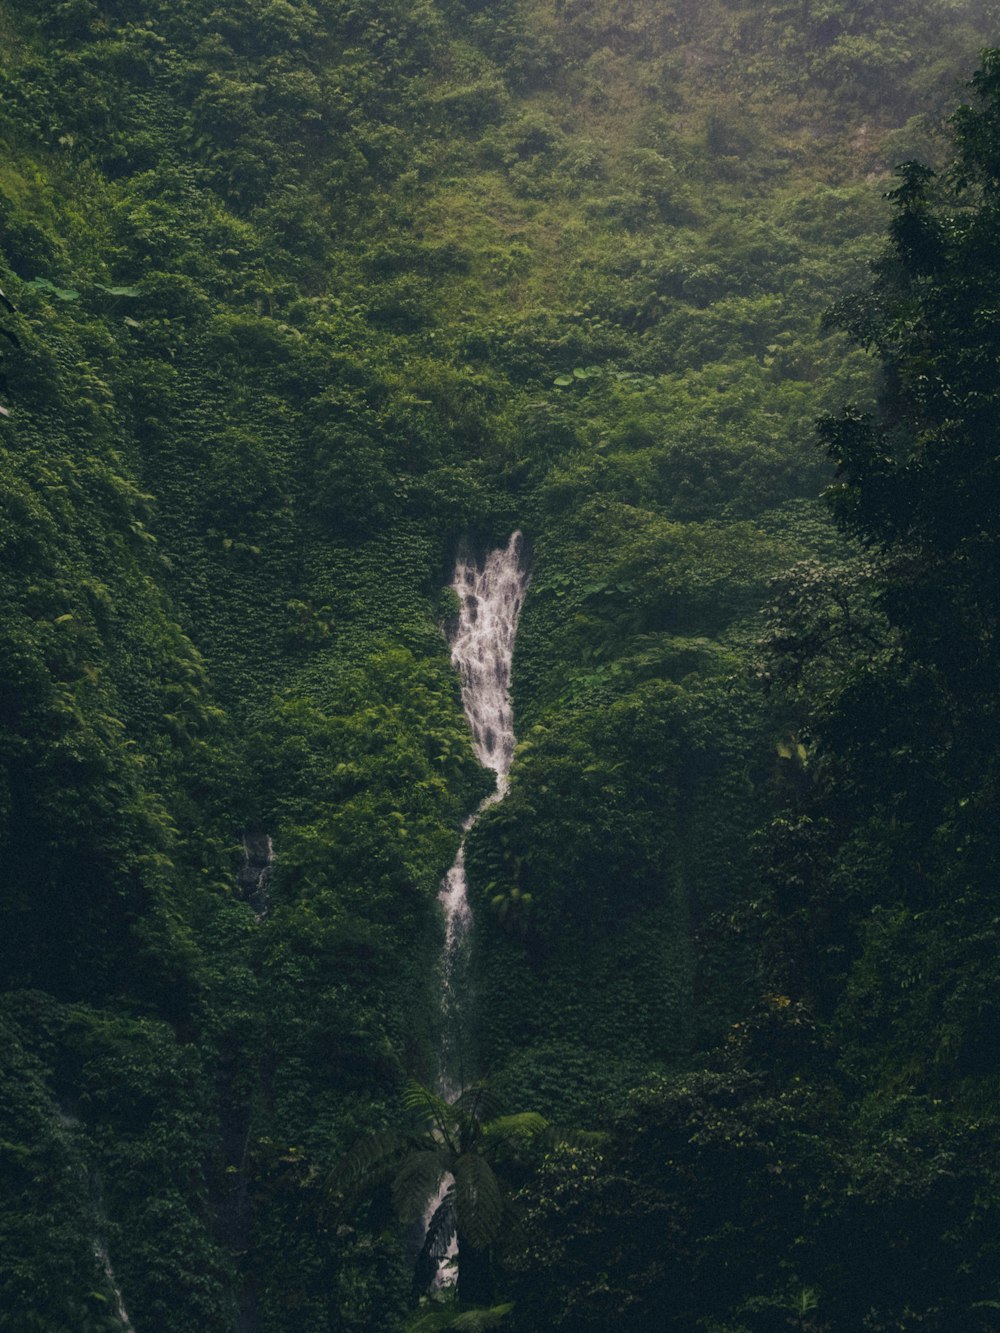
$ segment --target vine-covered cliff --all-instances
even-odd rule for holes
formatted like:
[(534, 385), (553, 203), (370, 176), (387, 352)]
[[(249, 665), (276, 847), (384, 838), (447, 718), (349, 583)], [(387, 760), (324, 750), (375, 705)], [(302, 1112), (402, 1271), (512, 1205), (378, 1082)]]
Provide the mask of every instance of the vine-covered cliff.
[[(468, 840), (475, 1058), (492, 1109), (464, 1127), (494, 1165), (511, 1210), (484, 1286), (510, 1330), (993, 1329), (1000, 1297), (992, 1274), (994, 1049), (995, 561), (994, 337), (997, 74), (993, 56), (965, 89), (999, 16), (986, 0), (616, 3), (593, 0), (0, 0), (0, 1063), (0, 1327), (12, 1330), (319, 1333), (442, 1327), (459, 1313), (444, 1292), (414, 1307), (412, 1245), (382, 1186), (351, 1202), (335, 1185), (344, 1154), (405, 1115), (407, 1080), (433, 1085), (440, 1043), (438, 886), (490, 781), (476, 761), (447, 644), (455, 553), (483, 553), (522, 528), (532, 571), (513, 664), (518, 743), (507, 800), (485, 811)], [(530, 1110), (514, 1135), (483, 1130)]]

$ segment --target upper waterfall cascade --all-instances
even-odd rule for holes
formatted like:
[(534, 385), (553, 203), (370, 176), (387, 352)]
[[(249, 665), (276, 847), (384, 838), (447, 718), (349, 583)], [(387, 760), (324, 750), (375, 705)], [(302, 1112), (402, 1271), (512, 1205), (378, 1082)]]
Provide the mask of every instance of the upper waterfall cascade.
[(476, 752), (482, 764), (498, 773), (498, 788), (503, 790), (514, 752), (515, 740), (509, 688), (512, 658), (520, 612), (529, 579), (523, 564), (523, 539), (520, 532), (514, 532), (506, 548), (491, 551), (481, 570), (471, 558), (459, 559), (452, 586), (461, 601), (459, 623), (452, 642), (452, 659), (461, 674), (463, 703), (472, 730)]

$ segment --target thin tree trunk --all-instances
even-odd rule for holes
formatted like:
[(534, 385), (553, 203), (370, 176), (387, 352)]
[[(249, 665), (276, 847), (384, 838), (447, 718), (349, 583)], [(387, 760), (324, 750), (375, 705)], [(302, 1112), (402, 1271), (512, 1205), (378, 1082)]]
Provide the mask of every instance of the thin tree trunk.
[(474, 1306), (490, 1306), (493, 1302), (493, 1282), (490, 1250), (476, 1248), (459, 1232), (457, 1238), (457, 1254), (458, 1266), (457, 1293), (460, 1304)]

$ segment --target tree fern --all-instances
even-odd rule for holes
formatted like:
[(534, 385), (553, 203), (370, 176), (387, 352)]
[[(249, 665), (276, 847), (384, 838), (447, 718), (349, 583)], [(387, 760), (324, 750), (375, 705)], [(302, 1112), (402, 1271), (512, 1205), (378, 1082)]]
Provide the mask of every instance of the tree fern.
[[(578, 1137), (555, 1130), (544, 1117), (534, 1111), (499, 1116), (496, 1096), (483, 1080), (465, 1089), (452, 1104), (416, 1081), (409, 1082), (403, 1096), (404, 1111), (421, 1122), (409, 1130), (387, 1130), (368, 1137), (343, 1158), (329, 1177), (329, 1188), (346, 1196), (391, 1180), (394, 1209), (404, 1222), (414, 1222), (421, 1216), (449, 1174), (454, 1180), (431, 1216), (415, 1267), (414, 1290), (418, 1293), (429, 1291), (454, 1239), (458, 1239), (459, 1296), (465, 1285), (469, 1303), (485, 1309), (473, 1313), (495, 1316), (485, 1308), (492, 1293), (487, 1252), (500, 1235), (519, 1226), (514, 1205), (505, 1197), (493, 1165), (499, 1170), (522, 1157), (528, 1148), (535, 1154), (547, 1144), (556, 1145)], [(590, 1147), (596, 1136), (582, 1136)], [(458, 1327), (493, 1327), (469, 1323)]]

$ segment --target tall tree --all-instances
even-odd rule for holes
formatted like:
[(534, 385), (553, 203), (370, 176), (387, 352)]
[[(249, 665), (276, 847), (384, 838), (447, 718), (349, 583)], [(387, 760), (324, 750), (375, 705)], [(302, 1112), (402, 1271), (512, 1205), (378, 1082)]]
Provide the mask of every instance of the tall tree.
[(493, 1297), (492, 1248), (510, 1215), (502, 1180), (503, 1168), (518, 1146), (538, 1139), (550, 1129), (546, 1119), (534, 1112), (497, 1117), (495, 1100), (484, 1081), (468, 1087), (451, 1104), (417, 1082), (409, 1083), (402, 1108), (414, 1123), (386, 1130), (360, 1142), (332, 1172), (331, 1188), (349, 1196), (391, 1181), (392, 1201), (402, 1221), (413, 1224), (427, 1217), (426, 1231), (415, 1268), (415, 1290), (426, 1291), (433, 1283), (454, 1242), (457, 1265), (457, 1294), (461, 1304), (488, 1306)]

